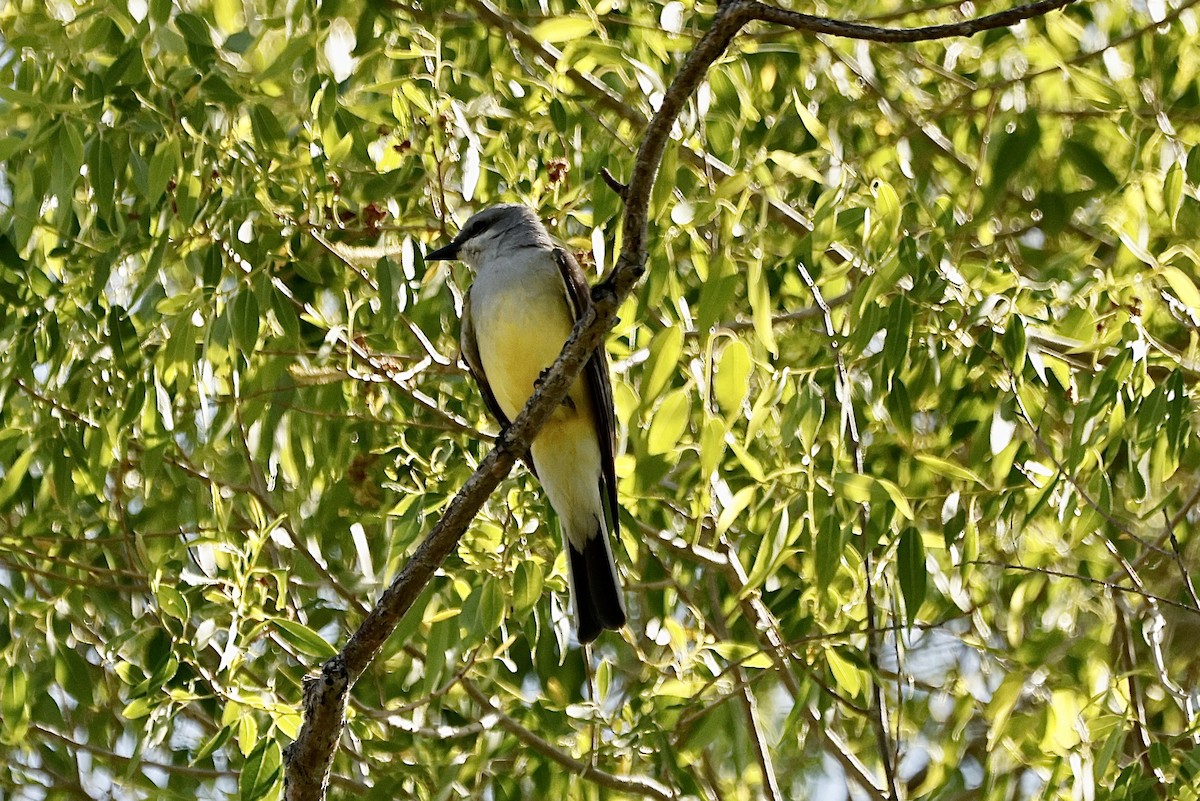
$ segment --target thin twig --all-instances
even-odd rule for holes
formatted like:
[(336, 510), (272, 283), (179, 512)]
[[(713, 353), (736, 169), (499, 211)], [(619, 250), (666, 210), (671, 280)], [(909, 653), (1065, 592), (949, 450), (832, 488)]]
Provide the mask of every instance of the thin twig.
[(1168, 526), (1167, 532), (1176, 564), (1180, 571), (1183, 584), (1196, 610), (1200, 612), (1200, 601), (1189, 570), (1183, 559), (1181, 549), (1173, 526)]
[[(763, 795), (772, 801), (783, 801), (771, 754), (760, 719), (757, 700), (751, 687), (746, 681), (744, 670), (739, 666), (733, 668), (732, 672), (739, 689), (739, 697), (749, 732), (752, 746), (762, 774)], [(718, 611), (722, 608), (714, 574), (709, 573), (707, 584), (712, 608)], [(716, 614), (711, 618), (715, 633), (724, 641), (731, 641), (731, 634), (720, 614)]]
[(1114, 582), (1073, 573), (1048, 568), (988, 560), (968, 560), (966, 564), (986, 565), (1007, 570), (1036, 573), (1054, 577), (1070, 579), (1094, 585), (1119, 593), (1138, 596), (1149, 602), (1172, 607), (1194, 614), (1200, 614), (1200, 611), (1189, 605), (1147, 592), (1144, 588), (1128, 587)]
[(493, 718), (498, 725), (534, 750), (557, 763), (576, 775), (600, 786), (626, 793), (668, 801), (672, 801), (678, 797), (671, 789), (648, 777), (618, 775), (599, 770), (587, 762), (574, 758), (543, 738), (523, 726), (494, 705), (470, 680), (464, 678), (462, 686), (475, 702), (483, 708), (484, 714), (481, 719)]
[[(896, 756), (891, 740), (887, 705), (882, 686), (878, 642), (875, 632), (877, 613), (873, 579), (874, 562), (872, 549), (867, 541), (869, 506), (864, 503), (859, 505), (860, 528), (863, 539), (862, 551), (867, 623), (867, 659), (872, 671), (871, 689), (874, 730), (891, 799), (895, 801), (900, 798), (895, 768)], [(831, 310), (819, 288), (803, 263), (797, 263), (798, 272), (822, 312), (826, 335), (835, 358), (836, 372), (836, 394), (841, 410), (842, 426), (849, 442), (855, 473), (865, 475), (864, 456), (852, 399), (852, 388)]]
[[(774, 617), (756, 592), (744, 592), (749, 578), (729, 541), (723, 541), (726, 551), (726, 576), (736, 596), (740, 598), (743, 612), (754, 624), (755, 630), (763, 633), (771, 647), (767, 652), (775, 661), (785, 685), (797, 703), (802, 703), (812, 731), (824, 741), (827, 751), (842, 767), (847, 776), (851, 778), (875, 801), (883, 801), (887, 797), (884, 790), (847, 743), (823, 721), (819, 711), (805, 699), (795, 678), (786, 664), (789, 645), (784, 641)], [(868, 627), (873, 626), (873, 621), (868, 621)], [(868, 631), (868, 640), (873, 635)]]
[(628, 189), (627, 185), (621, 182), (613, 176), (611, 172), (606, 167), (601, 169), (600, 175), (603, 181), (620, 197), (624, 199)]
[[(1129, 690), (1129, 709), (1133, 732), (1139, 748), (1138, 758), (1148, 776), (1153, 776), (1157, 773), (1150, 756), (1151, 741), (1149, 736), (1142, 693), (1137, 680), (1137, 660), (1133, 641), (1126, 622), (1124, 606), (1120, 596), (1115, 596), (1113, 600), (1117, 642), (1120, 658), (1125, 666), (1126, 679)], [(1161, 795), (1161, 783), (1157, 783)]]
[(1064, 7), (1079, 0), (1039, 0), (1027, 5), (959, 22), (912, 28), (888, 28), (837, 20), (805, 14), (757, 2), (747, 3), (747, 14), (753, 19), (779, 24), (801, 32), (823, 34), (852, 39), (891, 43), (911, 43), (939, 39), (970, 36), (984, 31), (1010, 26), (1034, 17), (1044, 16), (1050, 12)]

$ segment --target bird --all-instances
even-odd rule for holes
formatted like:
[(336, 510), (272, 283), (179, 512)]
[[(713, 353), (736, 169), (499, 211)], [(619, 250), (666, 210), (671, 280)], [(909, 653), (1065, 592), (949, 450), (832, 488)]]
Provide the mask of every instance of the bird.
[[(462, 305), (460, 350), (487, 406), (502, 427), (507, 427), (523, 408), (546, 371), (560, 353), (576, 321), (592, 302), (589, 285), (577, 261), (554, 241), (536, 214), (525, 205), (505, 204), (488, 207), (471, 216), (450, 243), (427, 254), (424, 261), (461, 260), (475, 276)], [(579, 643), (592, 643), (604, 630), (620, 630), (628, 620), (610, 540), (619, 534), (618, 503), (614, 463), (615, 431), (613, 396), (606, 354), (601, 344), (590, 356), (581, 373), (532, 442), (526, 458), (561, 524)]]

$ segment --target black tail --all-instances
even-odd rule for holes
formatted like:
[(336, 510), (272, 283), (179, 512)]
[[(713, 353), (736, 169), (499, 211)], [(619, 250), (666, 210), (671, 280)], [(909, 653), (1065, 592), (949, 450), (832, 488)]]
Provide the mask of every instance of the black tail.
[(608, 537), (602, 527), (588, 541), (581, 553), (568, 541), (569, 568), (571, 573), (576, 611), (579, 641), (584, 644), (595, 640), (604, 629), (617, 630), (626, 624), (626, 615), (617, 576), (615, 564), (608, 544)]

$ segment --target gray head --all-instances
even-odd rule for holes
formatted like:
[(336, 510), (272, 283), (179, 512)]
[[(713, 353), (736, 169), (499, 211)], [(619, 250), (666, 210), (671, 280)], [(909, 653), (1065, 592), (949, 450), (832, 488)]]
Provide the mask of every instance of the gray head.
[(527, 207), (515, 204), (503, 204), (490, 207), (473, 215), (449, 244), (426, 255), (425, 261), (462, 259), (471, 269), (476, 270), (487, 254), (531, 247), (550, 249), (554, 244), (538, 217)]

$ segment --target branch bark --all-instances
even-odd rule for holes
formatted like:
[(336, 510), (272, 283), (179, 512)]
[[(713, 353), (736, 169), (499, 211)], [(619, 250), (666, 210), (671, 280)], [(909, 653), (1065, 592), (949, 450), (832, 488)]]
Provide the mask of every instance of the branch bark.
[(759, 2), (747, 3), (747, 13), (754, 19), (777, 24), (802, 32), (830, 35), (845, 38), (891, 43), (909, 43), (946, 38), (970, 36), (983, 31), (1010, 26), (1027, 19), (1045, 15), (1078, 0), (1039, 0), (1034, 3), (968, 20), (953, 23), (913, 28), (888, 28), (830, 19), (784, 9)]

